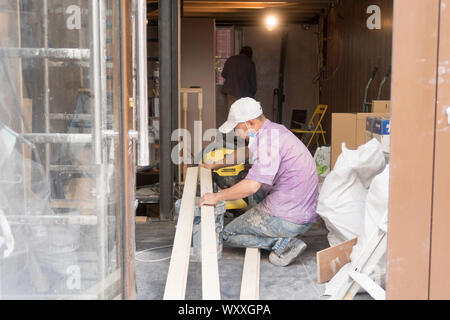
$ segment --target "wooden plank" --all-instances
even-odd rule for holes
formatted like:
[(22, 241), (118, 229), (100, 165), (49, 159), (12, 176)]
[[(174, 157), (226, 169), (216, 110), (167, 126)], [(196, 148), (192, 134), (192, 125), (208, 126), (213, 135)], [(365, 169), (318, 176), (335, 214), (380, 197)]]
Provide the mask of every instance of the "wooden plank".
[[(182, 168), (183, 158), (181, 158), (179, 163), (178, 166), (178, 182), (181, 187), (182, 184), (182, 180), (183, 182), (182, 175)], [(181, 112), (181, 99), (179, 99), (178, 108), (178, 112), (177, 116), (178, 122), (178, 129), (180, 130), (182, 129), (181, 124), (182, 113)], [(181, 134), (179, 131), (178, 138), (178, 142), (179, 144), (178, 146), (180, 149), (181, 145)], [(180, 154), (180, 150), (178, 150), (178, 156), (181, 157)]]
[[(187, 165), (186, 164), (189, 154), (187, 151), (187, 146), (188, 148), (187, 141), (187, 137), (183, 137), (183, 183), (185, 182), (186, 178)], [(188, 114), (187, 116), (188, 106), (188, 97), (187, 93), (183, 93), (183, 112), (184, 130), (188, 130), (187, 126), (187, 122)]]
[(147, 222), (147, 216), (136, 216), (136, 223), (139, 224), (146, 224)]
[(440, 10), (439, 71), (436, 123), (436, 137), (434, 171), (434, 186), (433, 199), (431, 252), (430, 273), (430, 280), (429, 299), (434, 300), (446, 300), (450, 299), (450, 279), (449, 275), (450, 265), (450, 257), (448, 248), (450, 241), (450, 194), (449, 190), (450, 172), (450, 125), (447, 114), (447, 109), (450, 105), (450, 76), (448, 62), (450, 58), (450, 0), (442, 0)]
[(240, 300), (259, 300), (259, 292), (260, 270), (260, 249), (254, 248), (247, 248), (245, 256), (243, 273), (241, 285)]
[[(202, 152), (203, 148), (203, 94), (201, 91), (198, 95), (198, 103), (199, 123), (199, 132), (198, 141), (197, 143), (198, 145), (196, 150), (194, 146), (195, 154), (196, 155)], [(203, 162), (201, 157), (200, 160), (199, 164)]]
[[(215, 225), (214, 206), (203, 206), (201, 209), (201, 243), (202, 265), (202, 294), (203, 300), (220, 300), (220, 287), (218, 267), (217, 246), (217, 238)], [(212, 185), (212, 179), (211, 170), (200, 168), (201, 196), (213, 192)]]
[[(355, 260), (352, 264), (352, 271), (363, 273), (367, 273), (369, 268), (377, 264), (382, 256), (386, 252), (387, 248), (387, 237), (386, 233), (381, 235), (375, 235), (369, 240), (364, 249)], [(361, 285), (353, 281), (348, 282), (344, 282), (342, 285), (332, 297), (331, 300), (351, 300), (357, 293)]]
[(387, 299), (415, 300), (428, 299), (429, 290), (430, 252), (431, 246), (430, 235), (431, 231), (433, 183), (436, 107), (436, 92), (438, 44), (438, 24), (440, 1), (404, 0), (394, 2), (394, 27), (392, 81), (392, 109), (390, 178), (389, 193), (389, 239), (388, 244)]
[[(369, 273), (369, 268), (378, 264), (382, 256), (386, 253), (387, 249), (387, 234), (377, 235), (372, 238), (367, 245), (365, 249), (355, 261), (353, 271), (359, 272), (365, 274)], [(361, 287), (359, 283), (355, 282), (351, 282), (349, 283), (345, 283), (344, 287), (338, 293), (334, 298), (337, 298), (347, 300), (352, 300), (357, 293)]]
[(193, 223), (195, 204), (195, 198), (197, 187), (198, 167), (189, 167), (187, 172), (180, 210), (174, 242), (165, 289), (164, 300), (183, 300), (185, 297), (186, 285), (188, 272)]
[(181, 93), (186, 94), (196, 94), (203, 93), (203, 89), (201, 88), (181, 88)]
[(385, 300), (385, 291), (368, 276), (368, 275), (357, 272), (350, 271), (349, 276), (356, 282), (365, 290), (376, 300)]
[(113, 21), (112, 27), (113, 39), (123, 39), (120, 41), (113, 40), (112, 47), (112, 54), (114, 67), (113, 72), (114, 114), (116, 117), (114, 122), (119, 130), (119, 124), (123, 123), (120, 129), (124, 133), (123, 144), (115, 154), (115, 159), (122, 159), (117, 161), (115, 167), (117, 172), (121, 172), (118, 176), (116, 187), (118, 191), (123, 189), (123, 194), (120, 199), (122, 206), (126, 210), (116, 217), (121, 220), (124, 219), (124, 225), (120, 224), (116, 227), (124, 228), (117, 231), (122, 234), (121, 241), (121, 245), (124, 249), (120, 258), (124, 260), (124, 275), (123, 279), (124, 295), (123, 299), (132, 300), (136, 299), (135, 244), (135, 209), (134, 205), (135, 197), (136, 172), (134, 151), (133, 144), (127, 143), (131, 140), (128, 133), (133, 126), (132, 108), (124, 107), (129, 105), (129, 100), (133, 95), (132, 59), (131, 14), (131, 5), (130, 1), (123, 1), (121, 6), (117, 1), (112, 5)]
[(353, 247), (357, 243), (357, 238), (345, 242), (333, 247), (325, 249), (316, 253), (317, 267), (317, 280), (319, 284), (324, 283), (332, 279), (337, 272), (346, 264), (350, 262), (350, 255), (352, 251)]

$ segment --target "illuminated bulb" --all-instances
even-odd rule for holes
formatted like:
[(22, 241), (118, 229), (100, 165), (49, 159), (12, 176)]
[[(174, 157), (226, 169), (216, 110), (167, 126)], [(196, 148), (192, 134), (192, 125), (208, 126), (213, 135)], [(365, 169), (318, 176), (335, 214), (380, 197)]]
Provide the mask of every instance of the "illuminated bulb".
[(265, 21), (267, 29), (270, 31), (274, 29), (277, 25), (278, 24), (278, 20), (276, 16), (270, 15), (271, 16), (267, 16)]

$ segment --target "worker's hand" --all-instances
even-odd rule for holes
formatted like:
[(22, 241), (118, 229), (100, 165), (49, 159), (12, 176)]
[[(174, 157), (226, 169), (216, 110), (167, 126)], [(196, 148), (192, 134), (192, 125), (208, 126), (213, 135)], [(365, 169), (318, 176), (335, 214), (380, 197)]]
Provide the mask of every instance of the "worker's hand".
[(202, 163), (198, 166), (200, 167), (211, 170), (215, 170), (217, 168), (217, 164), (213, 163)]
[(203, 205), (208, 206), (214, 206), (218, 203), (217, 194), (213, 193), (206, 193), (199, 201), (199, 207), (202, 207)]

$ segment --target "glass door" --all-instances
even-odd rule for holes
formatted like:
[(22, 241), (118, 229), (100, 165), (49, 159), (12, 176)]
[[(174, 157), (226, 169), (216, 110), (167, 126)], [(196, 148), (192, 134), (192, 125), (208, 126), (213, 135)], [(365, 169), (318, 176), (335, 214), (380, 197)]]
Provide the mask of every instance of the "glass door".
[(123, 230), (126, 202), (124, 183), (126, 173), (124, 169), (124, 145), (129, 143), (124, 134), (123, 116), (127, 109), (123, 106), (122, 25), (121, 0), (1, 0), (0, 5), (0, 299), (119, 299), (123, 297), (125, 272)]

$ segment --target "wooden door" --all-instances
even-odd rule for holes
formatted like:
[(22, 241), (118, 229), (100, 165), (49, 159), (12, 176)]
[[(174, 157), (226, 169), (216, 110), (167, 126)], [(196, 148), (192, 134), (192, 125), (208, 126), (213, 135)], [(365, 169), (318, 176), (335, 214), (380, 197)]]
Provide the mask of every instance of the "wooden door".
[(450, 0), (395, 0), (394, 5), (394, 24), (392, 98), (391, 161), (388, 250), (387, 299), (450, 299), (450, 260), (448, 248), (450, 241), (450, 196), (449, 192), (450, 172), (450, 127), (446, 111), (450, 103), (450, 15), (447, 11), (450, 4)]
[(449, 116), (446, 109), (450, 108), (450, 13), (447, 8), (450, 8), (450, 0), (440, 0), (441, 4), (439, 20), (439, 38), (437, 88), (435, 143), (433, 198), (431, 238), (430, 280), (429, 299), (450, 299), (450, 256), (449, 252), (450, 238), (450, 129)]

